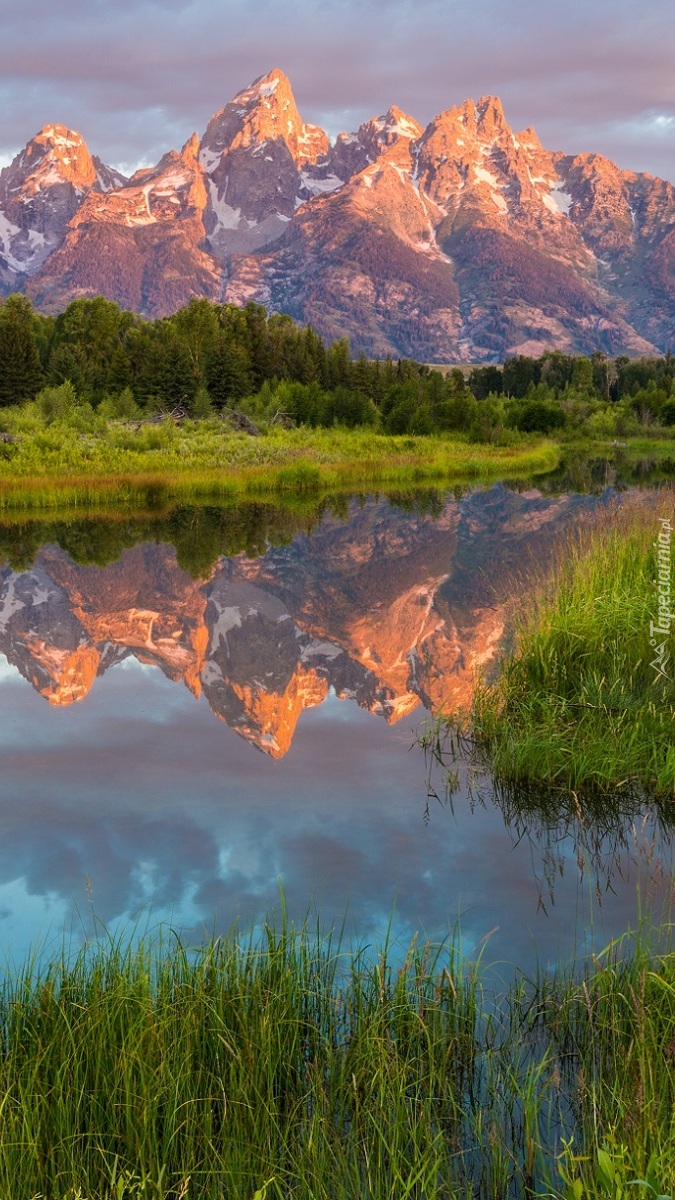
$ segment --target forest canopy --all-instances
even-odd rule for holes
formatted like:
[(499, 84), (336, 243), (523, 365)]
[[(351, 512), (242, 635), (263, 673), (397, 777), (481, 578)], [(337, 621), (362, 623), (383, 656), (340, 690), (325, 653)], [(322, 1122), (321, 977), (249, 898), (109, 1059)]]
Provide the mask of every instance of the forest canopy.
[(251, 302), (243, 308), (195, 297), (173, 316), (149, 322), (103, 298), (75, 300), (58, 316), (36, 314), (25, 296), (13, 294), (0, 303), (0, 407), (36, 401), (44, 420), (62, 418), (72, 406), (89, 407), (109, 419), (132, 419), (181, 407), (190, 418), (206, 417), (235, 408), (264, 425), (280, 415), (300, 426), (370, 426), (391, 434), (461, 433), (474, 441), (495, 441), (519, 434), (579, 432), (601, 437), (675, 426), (675, 361), (671, 356), (612, 360), (599, 353), (588, 359), (551, 350), (537, 359), (514, 355), (501, 365), (439, 368), (409, 360), (352, 358), (346, 339), (326, 345), (310, 326), (300, 328), (289, 318)]

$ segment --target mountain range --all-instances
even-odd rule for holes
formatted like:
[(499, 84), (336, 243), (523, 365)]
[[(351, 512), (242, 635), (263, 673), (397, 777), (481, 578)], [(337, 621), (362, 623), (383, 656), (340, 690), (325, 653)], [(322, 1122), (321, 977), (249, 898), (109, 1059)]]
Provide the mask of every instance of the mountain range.
[(104, 295), (143, 316), (167, 316), (196, 295), (227, 303), (257, 302), (313, 326), (326, 340), (347, 336), (354, 353), (413, 357), (428, 362), (486, 362), (558, 348), (572, 353), (645, 354), (669, 350), (675, 339), (675, 190), (671, 182), (621, 169), (598, 153), (571, 155), (543, 148), (533, 128), (514, 133), (497, 98), (487, 97), (444, 110), (425, 127), (396, 107), (332, 141), (322, 129), (302, 121), (287, 76), (275, 69), (238, 94), (178, 150), (127, 178), (91, 154), (79, 132), (47, 124), (0, 174), (0, 294), (23, 290), (41, 312), (58, 312), (74, 298)]

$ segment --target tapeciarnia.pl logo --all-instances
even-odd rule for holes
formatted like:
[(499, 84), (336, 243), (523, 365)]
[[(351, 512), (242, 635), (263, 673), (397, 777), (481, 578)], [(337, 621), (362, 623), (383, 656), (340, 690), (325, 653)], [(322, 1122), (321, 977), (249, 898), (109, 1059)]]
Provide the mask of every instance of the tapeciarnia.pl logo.
[(668, 647), (668, 640), (675, 615), (671, 611), (671, 542), (673, 530), (670, 518), (660, 518), (661, 529), (657, 539), (653, 544), (656, 551), (657, 563), (657, 576), (654, 583), (657, 589), (657, 619), (650, 622), (650, 644), (655, 650), (655, 656), (650, 665), (655, 671), (657, 678), (669, 679), (667, 668), (670, 658)]

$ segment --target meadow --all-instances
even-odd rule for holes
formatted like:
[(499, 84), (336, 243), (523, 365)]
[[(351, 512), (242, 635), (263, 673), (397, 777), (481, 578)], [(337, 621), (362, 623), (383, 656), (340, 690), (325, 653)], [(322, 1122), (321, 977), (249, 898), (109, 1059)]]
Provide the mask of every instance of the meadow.
[(675, 953), (661, 952), (645, 935), (613, 945), (576, 970), (524, 978), (496, 992), (482, 963), (461, 958), (454, 939), (439, 947), (413, 943), (398, 967), (394, 947), (349, 949), (338, 934), (291, 926), (282, 918), (245, 937), (239, 931), (190, 951), (172, 935), (146, 942), (101, 936), (74, 954), (66, 950), (49, 963), (36, 959), (5, 979), (0, 995), (0, 1195), (41, 1200), (375, 1200), (620, 1199), (630, 1196), (669, 1197), (675, 1187)]
[(156, 505), (160, 496), (196, 500), (361, 490), (388, 485), (393, 487), (532, 475), (554, 469), (559, 459), (559, 449), (542, 438), (514, 446), (478, 446), (460, 438), (392, 436), (366, 429), (283, 429), (276, 426), (257, 438), (231, 431), (219, 417), (176, 424), (169, 418), (158, 424), (134, 424), (107, 420), (91, 411), (46, 424), (26, 408), (5, 413), (5, 425), (14, 441), (0, 444), (0, 508), (15, 509), (110, 505), (143, 507), (148, 498)]

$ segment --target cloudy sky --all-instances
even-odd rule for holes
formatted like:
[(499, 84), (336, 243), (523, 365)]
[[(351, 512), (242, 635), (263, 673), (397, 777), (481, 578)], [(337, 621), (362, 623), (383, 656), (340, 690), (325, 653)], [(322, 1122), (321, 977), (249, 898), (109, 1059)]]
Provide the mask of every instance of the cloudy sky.
[(168, 149), (180, 146), (194, 129), (202, 133), (208, 118), (241, 88), (276, 65), (290, 77), (302, 116), (336, 134), (396, 103), (424, 123), (446, 107), (487, 93), (501, 95), (509, 121), (517, 130), (532, 123), (547, 147), (571, 152), (598, 150), (626, 167), (675, 179), (675, 7), (670, 0), (647, 0), (640, 12), (626, 0), (588, 0), (583, 6), (550, 0), (320, 0), (283, 4), (276, 0), (116, 0), (59, 0), (0, 0), (2, 39), (0, 46), (0, 164), (5, 163), (46, 123), (59, 122), (81, 131), (92, 151), (122, 170), (155, 161)]

